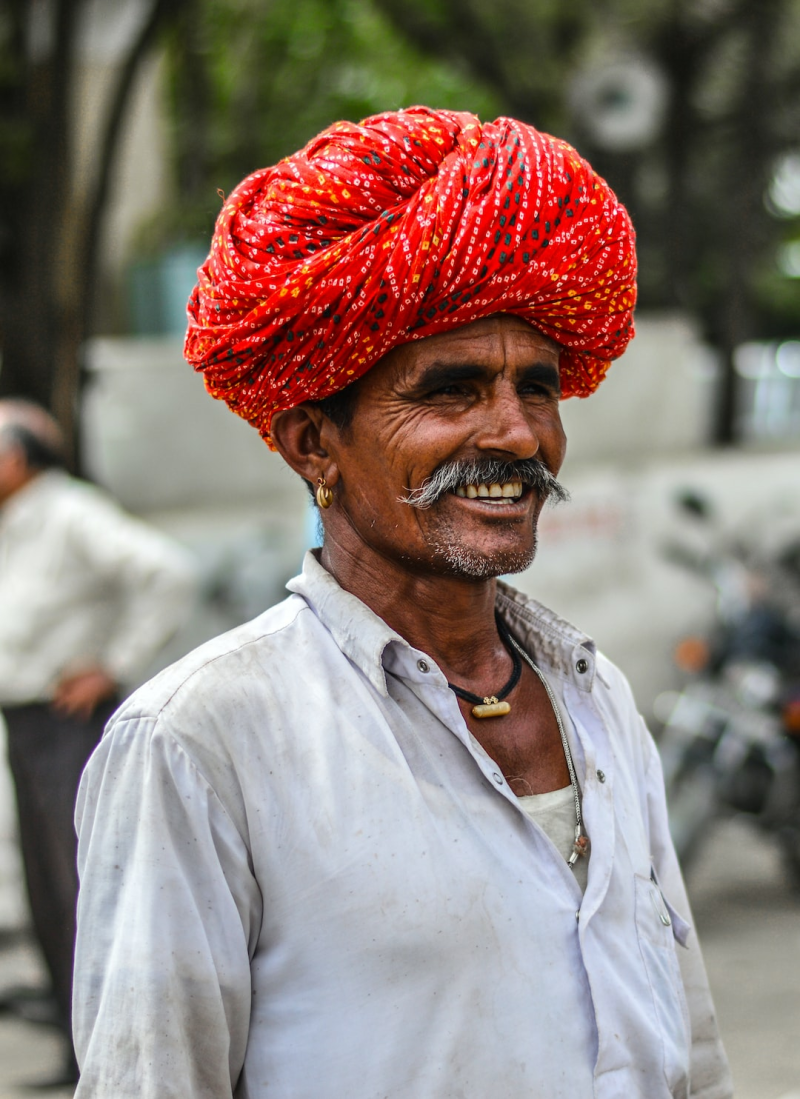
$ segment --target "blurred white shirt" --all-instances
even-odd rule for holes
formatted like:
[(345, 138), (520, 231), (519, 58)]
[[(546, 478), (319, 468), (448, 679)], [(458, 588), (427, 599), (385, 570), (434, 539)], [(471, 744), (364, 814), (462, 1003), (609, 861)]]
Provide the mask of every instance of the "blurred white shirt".
[(251, 622), (199, 648), (136, 692), (115, 716), (83, 777), (77, 810), (81, 885), (74, 999), (75, 1043), (82, 1071), (76, 1099), (245, 1099), (589, 1099), (729, 1099), (732, 1091), (697, 940), (685, 920), (689, 906), (668, 831), (659, 758), (622, 676), (584, 636), (532, 601), (501, 585), (497, 607), (515, 636), (539, 662), (562, 711), (583, 795), (583, 814), (592, 845), (585, 895), (550, 838), (525, 812), (495, 763), (471, 736), (442, 671), (333, 580), (310, 553), (288, 600)]
[(99, 662), (120, 684), (132, 684), (187, 615), (195, 591), (194, 570), (188, 554), (163, 535), (130, 516), (96, 488), (56, 470), (41, 473), (10, 498), (0, 510), (0, 706), (49, 701), (62, 674)]

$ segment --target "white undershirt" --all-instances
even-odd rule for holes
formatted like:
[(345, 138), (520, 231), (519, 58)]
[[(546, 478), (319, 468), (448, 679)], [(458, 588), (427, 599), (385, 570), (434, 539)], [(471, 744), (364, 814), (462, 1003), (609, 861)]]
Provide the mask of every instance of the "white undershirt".
[[(518, 797), (517, 801), (520, 807), (535, 823), (539, 825), (566, 861), (572, 853), (575, 836), (576, 814), (572, 785), (561, 789), (541, 794)], [(588, 856), (581, 856), (575, 865), (573, 872), (582, 892), (585, 892), (588, 873)]]

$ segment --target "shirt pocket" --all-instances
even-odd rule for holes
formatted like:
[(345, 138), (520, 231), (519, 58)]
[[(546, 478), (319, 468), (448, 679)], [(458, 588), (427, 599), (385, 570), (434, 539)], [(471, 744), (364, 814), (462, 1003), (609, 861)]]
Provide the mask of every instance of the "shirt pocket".
[(677, 1099), (688, 1095), (691, 1042), (691, 1032), (687, 1006), (675, 946), (676, 941), (684, 944), (691, 928), (667, 903), (653, 877), (648, 878), (637, 874), (635, 878), (635, 919), (639, 949), (650, 988), (654, 1015), (662, 1043), (664, 1076), (671, 1093)]

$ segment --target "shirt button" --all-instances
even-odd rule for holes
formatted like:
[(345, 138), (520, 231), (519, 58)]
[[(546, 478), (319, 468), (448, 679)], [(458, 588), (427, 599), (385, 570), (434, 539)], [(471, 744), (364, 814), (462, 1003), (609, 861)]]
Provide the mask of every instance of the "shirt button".
[(596, 773), (598, 779), (600, 783), (605, 783), (606, 779), (606, 776), (603, 770), (598, 769)]
[(576, 665), (576, 669), (578, 673), (583, 674), (588, 670), (589, 666), (588, 661), (582, 658), (577, 661)]
[(419, 659), (417, 662), (417, 666), (420, 672), (424, 673), (428, 673), (430, 669), (428, 663), (423, 659)]
[(494, 772), (493, 777), (495, 781), (498, 785), (502, 785), (504, 781), (503, 777), (499, 772)]

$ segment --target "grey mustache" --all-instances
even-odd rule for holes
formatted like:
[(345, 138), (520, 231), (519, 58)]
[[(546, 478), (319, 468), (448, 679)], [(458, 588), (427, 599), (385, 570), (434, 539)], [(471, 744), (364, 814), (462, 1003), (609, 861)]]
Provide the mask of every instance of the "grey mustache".
[(546, 467), (542, 462), (536, 459), (508, 462), (492, 459), (472, 459), (446, 463), (441, 466), (416, 489), (406, 491), (406, 495), (400, 497), (400, 501), (418, 509), (429, 508), (447, 493), (470, 484), (506, 483), (510, 481), (521, 481), (524, 485), (534, 488), (542, 499), (551, 499), (556, 502), (566, 502), (569, 498), (569, 492)]

